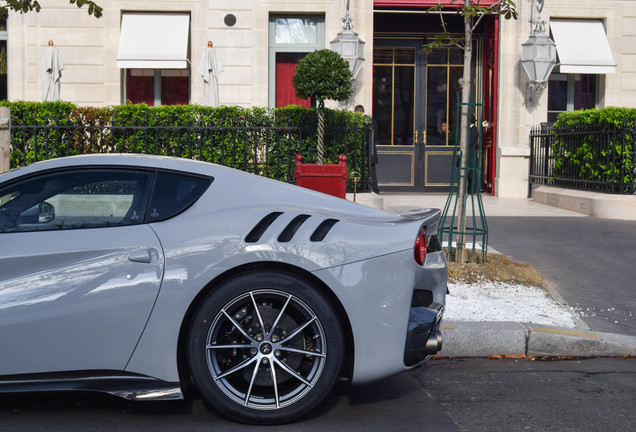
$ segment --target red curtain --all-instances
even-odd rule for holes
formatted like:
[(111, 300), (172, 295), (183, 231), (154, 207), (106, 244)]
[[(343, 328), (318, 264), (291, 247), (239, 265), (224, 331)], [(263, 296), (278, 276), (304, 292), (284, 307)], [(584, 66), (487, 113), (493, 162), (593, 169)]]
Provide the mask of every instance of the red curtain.
[(126, 69), (126, 94), (125, 99), (130, 101), (134, 104), (145, 103), (150, 106), (154, 106), (154, 70), (151, 75), (149, 74), (143, 74), (142, 70), (137, 70), (133, 73), (132, 69)]
[(276, 88), (275, 103), (275, 107), (281, 107), (289, 105), (300, 105), (306, 107), (310, 107), (310, 99), (301, 99), (296, 96), (292, 81), (298, 61), (306, 54), (303, 53), (276, 53), (276, 80), (275, 84)]
[[(150, 106), (154, 106), (155, 96), (154, 75), (156, 71), (148, 69), (126, 69), (126, 100), (130, 100), (134, 104), (141, 103), (145, 103)], [(189, 76), (181, 76), (181, 70), (177, 74), (162, 74), (161, 79), (161, 105), (187, 105), (189, 102)]]
[(188, 96), (189, 76), (161, 76), (161, 105), (188, 105), (189, 103)]

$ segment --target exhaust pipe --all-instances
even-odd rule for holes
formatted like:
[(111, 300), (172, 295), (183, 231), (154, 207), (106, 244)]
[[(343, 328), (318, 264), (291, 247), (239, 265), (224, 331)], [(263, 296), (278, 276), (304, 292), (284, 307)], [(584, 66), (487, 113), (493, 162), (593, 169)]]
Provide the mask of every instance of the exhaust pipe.
[(422, 363), (442, 349), (442, 335), (440, 330), (440, 324), (442, 317), (444, 306), (437, 303), (432, 303), (427, 307), (423, 307), (413, 306), (411, 309), (405, 343), (404, 359), (404, 363), (408, 368)]
[(425, 356), (434, 355), (442, 349), (442, 333), (438, 330), (431, 332), (429, 337), (424, 348), (424, 352)]

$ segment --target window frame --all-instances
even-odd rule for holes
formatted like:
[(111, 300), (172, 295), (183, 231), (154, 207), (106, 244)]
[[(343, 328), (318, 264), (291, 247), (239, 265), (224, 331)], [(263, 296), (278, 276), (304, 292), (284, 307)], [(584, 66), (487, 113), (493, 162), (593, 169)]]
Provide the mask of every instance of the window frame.
[[(188, 15), (188, 29), (186, 53), (186, 66), (182, 68), (167, 67), (161, 68), (127, 67), (120, 67), (120, 80), (121, 84), (120, 93), (121, 104), (127, 104), (128, 86), (127, 71), (139, 70), (146, 71), (153, 71), (153, 99), (152, 106), (162, 106), (162, 87), (161, 83), (163, 71), (171, 71), (173, 70), (186, 71), (187, 75), (187, 92), (186, 96), (187, 100), (186, 104), (190, 104), (192, 100), (192, 67), (191, 54), (192, 22), (192, 13), (188, 11), (181, 12), (177, 11), (172, 12), (150, 11), (128, 11), (122, 11), (121, 18), (122, 22), (124, 15), (128, 14), (132, 15), (136, 14), (149, 15)], [(122, 27), (122, 23), (120, 23), (119, 31), (121, 39)], [(142, 102), (148, 103), (146, 100)]]
[[(551, 115), (554, 115), (555, 120), (557, 115), (562, 112), (571, 112), (575, 111), (576, 87), (576, 79), (578, 75), (588, 75), (593, 77), (595, 86), (594, 93), (594, 106), (591, 108), (598, 108), (602, 106), (601, 95), (601, 86), (604, 75), (594, 74), (569, 74), (557, 72), (553, 72), (549, 77), (548, 86), (548, 95), (546, 118), (549, 122)], [(566, 81), (566, 107), (565, 111), (560, 110), (550, 109), (550, 81)], [(588, 108), (580, 108), (583, 109), (590, 109)]]
[[(269, 53), (268, 68), (268, 104), (269, 108), (274, 108), (276, 100), (276, 58), (277, 53), (291, 53), (306, 54), (324, 48), (326, 35), (325, 26), (325, 12), (321, 13), (297, 13), (293, 14), (279, 13), (270, 13), (268, 20), (268, 49)], [(302, 44), (296, 43), (277, 43), (275, 39), (276, 33), (276, 19), (285, 18), (309, 18), (307, 17), (317, 18), (316, 33), (316, 43), (306, 43)]]
[(188, 84), (187, 93), (187, 100), (186, 105), (191, 103), (191, 72), (190, 68), (186, 69), (142, 69), (137, 68), (133, 69), (121, 69), (122, 78), (122, 103), (127, 103), (128, 97), (127, 99), (128, 93), (127, 89), (128, 87), (128, 71), (138, 70), (145, 71), (153, 71), (153, 105), (148, 106), (162, 106), (162, 97), (163, 97), (161, 81), (163, 71), (171, 71), (175, 70), (182, 71), (187, 71), (187, 80)]

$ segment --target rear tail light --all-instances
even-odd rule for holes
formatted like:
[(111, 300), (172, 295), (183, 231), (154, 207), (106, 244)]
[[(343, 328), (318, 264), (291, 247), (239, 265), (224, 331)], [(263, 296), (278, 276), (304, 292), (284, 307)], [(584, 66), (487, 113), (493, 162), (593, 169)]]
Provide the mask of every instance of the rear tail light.
[(414, 253), (414, 258), (418, 264), (423, 265), (425, 261), (426, 257), (427, 246), (426, 237), (426, 231), (425, 227), (421, 227), (419, 231), (415, 242)]

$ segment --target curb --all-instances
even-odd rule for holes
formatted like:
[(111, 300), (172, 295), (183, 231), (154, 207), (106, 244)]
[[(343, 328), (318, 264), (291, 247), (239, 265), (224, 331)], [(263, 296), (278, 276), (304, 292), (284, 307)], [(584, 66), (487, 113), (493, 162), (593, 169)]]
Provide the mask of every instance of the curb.
[(532, 191), (532, 197), (534, 201), (542, 204), (568, 210), (589, 216), (608, 219), (629, 220), (636, 220), (636, 197), (629, 195), (616, 195), (592, 192), (567, 189), (549, 186), (540, 186)]
[(543, 357), (613, 357), (636, 356), (636, 337), (611, 333), (604, 333), (585, 330), (545, 326), (526, 323), (506, 322), (483, 322), (453, 321), (442, 324), (441, 328), (443, 340), (442, 350), (437, 354), (441, 357), (486, 357), (492, 355), (519, 355)]

